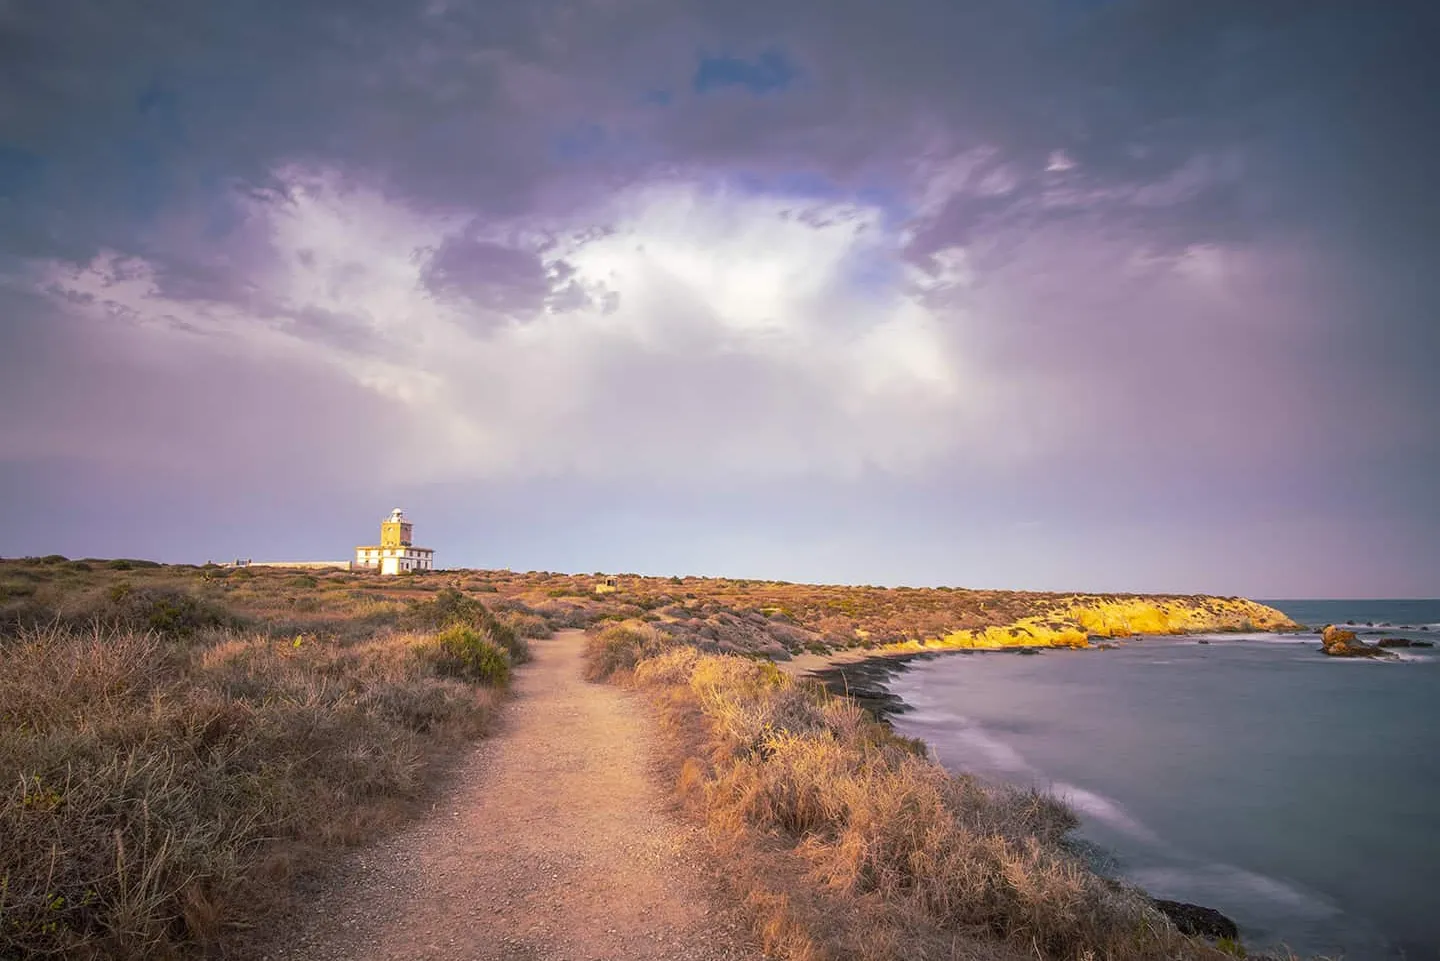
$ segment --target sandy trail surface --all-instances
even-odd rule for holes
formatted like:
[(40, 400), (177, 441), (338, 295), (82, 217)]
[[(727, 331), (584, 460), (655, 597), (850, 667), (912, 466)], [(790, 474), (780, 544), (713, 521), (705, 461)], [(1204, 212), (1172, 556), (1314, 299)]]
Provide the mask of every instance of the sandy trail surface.
[(582, 961), (586, 959), (757, 959), (761, 957), (737, 913), (718, 893), (698, 830), (673, 812), (668, 793), (659, 786), (656, 739), (643, 705), (631, 693), (582, 680), (584, 638), (580, 631), (562, 631), (552, 639), (531, 642), (535, 660), (520, 670), (499, 731), (475, 749), (430, 815), (379, 845), (355, 853), (299, 912), (298, 926), (265, 954), (272, 959), (423, 959), (481, 961)]

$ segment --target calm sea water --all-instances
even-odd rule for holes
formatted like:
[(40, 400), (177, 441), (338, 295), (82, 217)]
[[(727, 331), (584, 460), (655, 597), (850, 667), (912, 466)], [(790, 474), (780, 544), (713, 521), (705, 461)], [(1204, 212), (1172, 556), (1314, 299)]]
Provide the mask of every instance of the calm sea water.
[[(1048, 651), (1038, 656), (985, 652), (917, 662), (890, 685), (914, 710), (893, 719), (900, 732), (925, 739), (945, 765), (1000, 780), (1046, 787), (1067, 798), (1083, 817), (1080, 837), (1094, 845), (1111, 869), (1159, 896), (1205, 904), (1234, 917), (1251, 948), (1284, 943), (1300, 953), (1342, 954), (1356, 961), (1384, 958), (1440, 959), (1440, 649), (1406, 649), (1398, 663), (1344, 660), (1323, 656), (1316, 636), (1217, 635), (1134, 639), (1111, 651)], [(1368, 637), (1401, 636), (1440, 641), (1440, 601), (1270, 601), (1302, 624), (1354, 621)]]

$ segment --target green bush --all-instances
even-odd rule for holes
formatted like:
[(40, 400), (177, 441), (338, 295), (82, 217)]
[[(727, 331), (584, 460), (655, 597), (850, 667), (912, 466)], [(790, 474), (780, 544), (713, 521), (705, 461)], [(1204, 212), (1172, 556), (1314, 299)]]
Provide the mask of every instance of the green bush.
[(106, 566), (111, 569), (116, 570), (129, 570), (137, 568), (145, 568), (149, 569), (158, 568), (163, 566), (158, 562), (149, 560), (132, 558), (116, 558), (108, 562)]
[(436, 668), (442, 674), (491, 686), (502, 687), (509, 683), (511, 660), (505, 649), (495, 642), (487, 631), (474, 629), (460, 624), (455, 624), (436, 635), (435, 642), (437, 651)]
[(522, 664), (531, 661), (531, 656), (528, 641), (517, 633), (513, 627), (493, 617), (487, 619), (485, 628), (495, 640), (509, 655), (512, 664)]
[(446, 588), (427, 601), (413, 602), (402, 620), (415, 627), (433, 630), (459, 625), (487, 633), (492, 641), (508, 653), (511, 663), (516, 665), (530, 661), (528, 643), (508, 624), (497, 617), (480, 602), (453, 588)]

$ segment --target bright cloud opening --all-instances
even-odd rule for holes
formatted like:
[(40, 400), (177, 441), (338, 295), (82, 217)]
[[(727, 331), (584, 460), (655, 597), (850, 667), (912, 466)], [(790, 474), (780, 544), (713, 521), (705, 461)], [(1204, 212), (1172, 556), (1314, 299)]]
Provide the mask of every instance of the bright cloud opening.
[[(263, 257), (222, 250), (216, 255), (260, 265), (244, 280), (252, 295), (242, 299), (178, 295), (152, 263), (107, 252), (84, 265), (45, 264), (42, 285), (85, 315), (147, 327), (158, 338), (220, 338), (253, 364), (294, 357), (327, 366), (404, 411), (414, 425), (414, 462), (426, 480), (539, 475), (575, 471), (594, 477), (702, 477), (714, 472), (751, 477), (915, 470), (951, 452), (984, 406), (981, 377), (963, 368), (956, 318), (924, 305), (898, 265), (899, 238), (886, 231), (883, 211), (860, 202), (813, 202), (674, 180), (637, 187), (563, 219), (483, 223), (459, 214), (419, 214), (377, 192), (320, 172), (288, 168), (283, 192), (239, 200), (247, 226), (235, 242), (262, 240)], [(875, 283), (875, 265), (891, 264), (885, 283)]]

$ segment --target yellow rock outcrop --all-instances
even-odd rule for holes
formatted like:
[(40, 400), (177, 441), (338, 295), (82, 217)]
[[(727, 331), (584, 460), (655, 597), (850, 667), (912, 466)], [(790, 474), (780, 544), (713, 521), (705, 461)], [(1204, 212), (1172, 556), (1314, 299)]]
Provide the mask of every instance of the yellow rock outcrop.
[(1014, 647), (1087, 647), (1091, 637), (1118, 638), (1139, 635), (1167, 635), (1210, 632), (1284, 631), (1297, 629), (1297, 625), (1279, 610), (1243, 598), (1203, 596), (1163, 597), (1098, 595), (1069, 595), (1047, 611), (1018, 619), (1006, 625), (955, 631), (936, 638), (893, 646), (900, 649), (921, 649), (947, 647), (986, 649)]

